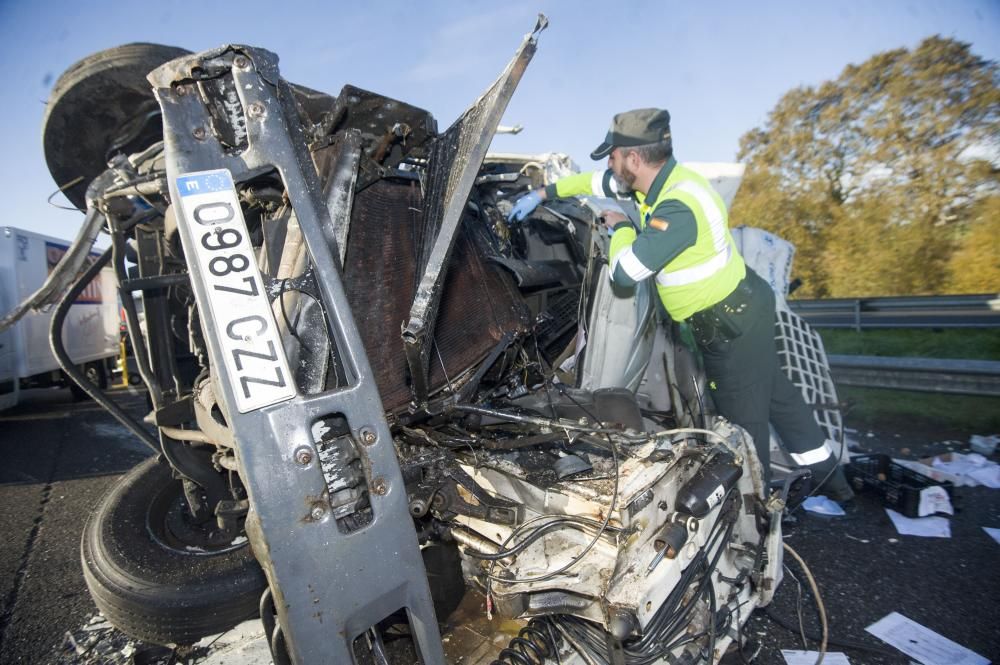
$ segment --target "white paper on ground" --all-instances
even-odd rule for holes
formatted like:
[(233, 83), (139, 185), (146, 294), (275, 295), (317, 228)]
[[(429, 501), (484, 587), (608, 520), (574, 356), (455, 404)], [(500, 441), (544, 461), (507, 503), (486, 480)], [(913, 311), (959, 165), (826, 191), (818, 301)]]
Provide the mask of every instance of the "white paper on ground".
[(982, 527), (986, 533), (992, 537), (1000, 545), (1000, 528)]
[(921, 490), (918, 511), (919, 516), (922, 517), (936, 513), (941, 512), (953, 515), (953, 508), (947, 491), (942, 486), (930, 486)]
[[(815, 665), (819, 656), (819, 652), (809, 651), (781, 650), (781, 653), (787, 665)], [(823, 661), (823, 665), (852, 665), (845, 654), (838, 652), (827, 652), (824, 657)]]
[(972, 451), (987, 456), (992, 455), (1000, 443), (1000, 435), (983, 436), (979, 435), (972, 435), (970, 438), (970, 446)]
[(925, 665), (989, 665), (989, 660), (894, 611), (865, 630), (870, 633)]
[(890, 509), (886, 508), (886, 512), (900, 535), (909, 535), (927, 537), (951, 538), (949, 518), (941, 517), (932, 517), (910, 518)]
[(962, 454), (958, 452), (936, 457), (930, 462), (933, 467), (942, 471), (959, 477), (964, 480), (963, 484), (972, 485), (983, 485), (995, 489), (1000, 488), (1000, 465), (987, 459), (983, 455), (976, 453)]
[(990, 465), (975, 469), (967, 475), (976, 481), (980, 484), (992, 489), (1000, 489), (1000, 465), (991, 462)]

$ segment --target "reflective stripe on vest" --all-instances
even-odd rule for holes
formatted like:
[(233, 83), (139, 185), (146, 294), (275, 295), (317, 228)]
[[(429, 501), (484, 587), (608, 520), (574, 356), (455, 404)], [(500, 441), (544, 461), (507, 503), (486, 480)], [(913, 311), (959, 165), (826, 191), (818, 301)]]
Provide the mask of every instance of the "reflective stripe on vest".
[(705, 279), (722, 270), (728, 263), (732, 254), (732, 249), (727, 239), (726, 215), (716, 203), (715, 199), (696, 181), (684, 180), (671, 187), (668, 191), (680, 190), (694, 197), (700, 206), (708, 224), (716, 254), (711, 258), (698, 265), (667, 272), (665, 268), (656, 275), (657, 283), (665, 287), (683, 286)]
[(617, 267), (621, 266), (625, 273), (632, 279), (637, 282), (647, 278), (653, 275), (653, 271), (646, 267), (634, 253), (630, 245), (620, 251), (611, 262), (609, 273), (609, 279), (613, 280), (613, 275)]
[(655, 277), (657, 284), (665, 287), (684, 286), (708, 278), (725, 268), (731, 258), (732, 250), (728, 243), (721, 254), (717, 254), (707, 261), (698, 265), (669, 272), (662, 270)]

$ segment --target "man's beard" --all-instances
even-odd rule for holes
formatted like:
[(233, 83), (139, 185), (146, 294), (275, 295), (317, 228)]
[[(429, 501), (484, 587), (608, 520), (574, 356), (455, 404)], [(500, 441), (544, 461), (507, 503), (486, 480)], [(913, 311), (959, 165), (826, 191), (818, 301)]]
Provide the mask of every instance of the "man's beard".
[(636, 174), (630, 170), (623, 164), (621, 167), (621, 176), (613, 172), (613, 176), (618, 186), (619, 192), (624, 193), (633, 191), (633, 186), (636, 179)]

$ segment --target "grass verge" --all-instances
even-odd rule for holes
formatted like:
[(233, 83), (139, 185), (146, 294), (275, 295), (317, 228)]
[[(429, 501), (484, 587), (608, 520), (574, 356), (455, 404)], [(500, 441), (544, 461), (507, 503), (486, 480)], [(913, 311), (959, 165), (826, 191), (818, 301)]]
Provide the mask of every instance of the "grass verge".
[(964, 433), (968, 435), (1000, 433), (1000, 397), (953, 395), (859, 387), (838, 386), (838, 394), (841, 401), (850, 405), (846, 419), (852, 426), (867, 426), (894, 427), (910, 430), (948, 431)]
[(940, 358), (953, 359), (1000, 360), (1000, 329), (953, 329), (898, 329), (872, 330), (818, 329), (827, 352), (831, 354)]

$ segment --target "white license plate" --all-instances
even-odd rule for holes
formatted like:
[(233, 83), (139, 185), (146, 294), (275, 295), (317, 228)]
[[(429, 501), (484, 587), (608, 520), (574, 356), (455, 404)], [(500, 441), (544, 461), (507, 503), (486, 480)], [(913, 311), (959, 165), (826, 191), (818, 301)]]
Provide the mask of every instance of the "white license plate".
[(189, 246), (185, 247), (188, 261), (196, 261), (205, 284), (208, 303), (198, 301), (201, 315), (212, 318), (239, 412), (243, 413), (292, 398), (296, 393), (270, 305), (262, 281), (230, 172), (223, 169), (185, 174), (175, 180), (182, 214), (188, 228)]

